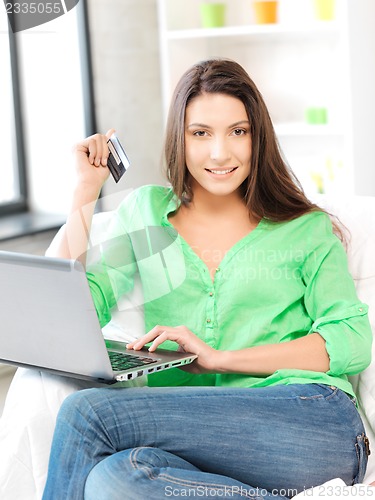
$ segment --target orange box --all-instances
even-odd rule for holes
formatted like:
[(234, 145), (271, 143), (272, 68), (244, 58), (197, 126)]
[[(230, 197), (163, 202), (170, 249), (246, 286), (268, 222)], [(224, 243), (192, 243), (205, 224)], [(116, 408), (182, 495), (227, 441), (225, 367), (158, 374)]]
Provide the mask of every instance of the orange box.
[(266, 24), (277, 23), (278, 0), (254, 0), (253, 4), (255, 15), (255, 20), (257, 24)]

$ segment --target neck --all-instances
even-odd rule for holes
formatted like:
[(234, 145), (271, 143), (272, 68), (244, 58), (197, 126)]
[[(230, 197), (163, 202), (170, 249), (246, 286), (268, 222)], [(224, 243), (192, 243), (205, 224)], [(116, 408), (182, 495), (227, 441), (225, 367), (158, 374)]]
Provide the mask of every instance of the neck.
[(206, 191), (199, 186), (193, 189), (193, 198), (187, 208), (203, 215), (213, 215), (216, 217), (221, 215), (219, 214), (229, 214), (234, 210), (247, 210), (245, 203), (241, 196), (239, 190), (230, 194), (221, 196), (214, 195)]

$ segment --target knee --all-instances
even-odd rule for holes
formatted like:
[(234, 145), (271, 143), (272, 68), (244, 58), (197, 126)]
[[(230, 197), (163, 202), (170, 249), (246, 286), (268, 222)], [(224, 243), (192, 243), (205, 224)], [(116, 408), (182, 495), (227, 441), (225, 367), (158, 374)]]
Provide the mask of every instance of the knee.
[(139, 468), (135, 462), (133, 456), (136, 450), (130, 449), (115, 453), (105, 458), (94, 466), (91, 470), (86, 480), (84, 492), (84, 500), (111, 500), (118, 498), (119, 492), (127, 492), (127, 498), (139, 498), (139, 490), (146, 479), (147, 483), (149, 479), (149, 470), (144, 467)]
[(112, 491), (113, 486), (113, 482), (109, 480), (108, 476), (106, 473), (107, 468), (105, 463), (107, 459), (105, 459), (95, 466), (90, 472), (86, 480), (84, 491), (84, 500), (101, 500), (110, 499), (116, 498), (116, 493)]
[[(201, 472), (196, 467), (179, 457), (175, 455), (158, 448), (148, 447), (138, 447), (117, 452), (105, 458), (90, 471), (85, 484), (85, 500), (112, 500), (118, 497), (118, 492), (127, 492), (127, 498), (137, 499), (152, 498), (164, 498), (165, 487), (168, 483), (164, 481), (163, 474), (167, 468), (182, 470), (186, 473)], [(160, 490), (156, 489), (159, 485)]]
[(93, 409), (101, 408), (97, 403), (98, 397), (100, 400), (100, 393), (98, 389), (84, 389), (71, 394), (63, 401), (57, 416), (57, 426), (63, 423), (67, 423), (71, 425), (75, 423), (75, 425), (82, 421), (84, 426), (88, 418), (92, 419)]
[[(129, 450), (129, 461), (133, 470), (147, 470), (149, 476), (153, 475), (156, 476), (159, 471), (168, 467), (182, 467), (182, 462), (184, 461), (175, 455), (159, 448), (144, 446), (146, 447), (139, 447)], [(152, 470), (154, 474), (150, 474)]]

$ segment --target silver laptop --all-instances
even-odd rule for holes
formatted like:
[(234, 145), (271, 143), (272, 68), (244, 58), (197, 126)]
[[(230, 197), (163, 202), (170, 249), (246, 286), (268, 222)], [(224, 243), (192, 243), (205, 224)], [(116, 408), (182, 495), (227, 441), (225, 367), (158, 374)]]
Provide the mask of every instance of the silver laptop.
[(10, 252), (0, 251), (0, 300), (1, 320), (0, 343), (0, 362), (8, 364), (45, 370), (76, 378), (89, 379), (109, 383), (133, 379), (139, 376), (191, 363), (197, 356), (190, 353), (182, 353), (160, 349), (153, 353), (143, 350), (139, 351), (127, 350), (125, 343), (116, 341), (104, 341), (83, 266), (77, 261)]

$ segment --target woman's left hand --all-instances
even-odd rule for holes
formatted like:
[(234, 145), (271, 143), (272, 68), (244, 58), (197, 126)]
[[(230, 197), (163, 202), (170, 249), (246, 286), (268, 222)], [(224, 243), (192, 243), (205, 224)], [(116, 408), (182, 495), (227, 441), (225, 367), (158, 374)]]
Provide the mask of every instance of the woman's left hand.
[(139, 350), (151, 341), (152, 343), (148, 350), (151, 352), (155, 351), (157, 347), (165, 341), (170, 340), (176, 342), (179, 346), (178, 352), (189, 352), (197, 355), (198, 357), (194, 362), (183, 367), (184, 370), (193, 373), (211, 373), (215, 372), (215, 361), (219, 352), (206, 344), (185, 326), (172, 327), (157, 325), (145, 335), (139, 339), (128, 344), (127, 349)]

